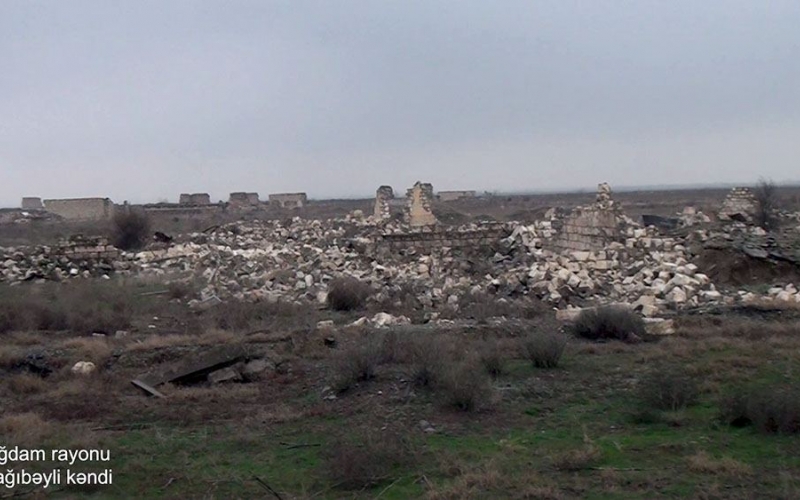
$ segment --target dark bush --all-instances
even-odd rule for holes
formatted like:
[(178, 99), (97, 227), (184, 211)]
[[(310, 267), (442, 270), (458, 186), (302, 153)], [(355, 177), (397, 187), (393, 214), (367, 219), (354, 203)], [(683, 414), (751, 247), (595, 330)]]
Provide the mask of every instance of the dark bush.
[(327, 475), (329, 480), (338, 488), (346, 490), (362, 490), (376, 485), (383, 481), (389, 480), (398, 468), (409, 465), (413, 459), (413, 453), (409, 445), (401, 438), (395, 435), (383, 433), (379, 434), (358, 432), (355, 436), (350, 436), (346, 439), (340, 439), (333, 443), (326, 457)]
[(434, 387), (441, 381), (443, 372), (448, 364), (454, 363), (454, 347), (452, 338), (439, 334), (430, 336), (417, 334), (412, 338), (410, 347), (411, 355), (411, 380), (417, 387)]
[(353, 277), (344, 277), (332, 280), (329, 284), (328, 297), (328, 303), (331, 308), (338, 311), (349, 311), (363, 308), (370, 293), (370, 288), (368, 284), (364, 283)]
[(473, 411), (488, 406), (492, 398), (492, 388), (490, 379), (477, 359), (469, 359), (464, 361), (452, 363), (444, 368), (439, 386), (439, 390), (443, 400), (446, 404), (462, 411)]
[(479, 351), (478, 356), (486, 372), (491, 376), (495, 378), (503, 374), (505, 367), (505, 358), (497, 340), (488, 340), (478, 346)]
[(134, 211), (128, 212), (119, 212), (113, 217), (112, 238), (114, 246), (123, 250), (136, 250), (141, 248), (146, 245), (150, 237), (150, 221), (146, 214)]
[(758, 226), (766, 230), (771, 230), (776, 228), (778, 224), (778, 219), (776, 214), (778, 206), (777, 188), (774, 182), (765, 179), (761, 179), (755, 189), (754, 194), (756, 201), (755, 221)]
[(760, 387), (740, 391), (722, 402), (722, 418), (726, 423), (738, 427), (752, 425), (761, 432), (768, 433), (800, 433), (800, 387), (792, 386), (780, 386), (778, 387)]
[(699, 386), (696, 378), (681, 367), (669, 367), (652, 371), (644, 376), (640, 382), (638, 392), (639, 399), (645, 409), (650, 409), (662, 411), (676, 411), (695, 404), (699, 394)]
[(369, 340), (362, 344), (357, 345), (342, 351), (334, 358), (332, 370), (331, 385), (336, 392), (343, 392), (349, 389), (359, 382), (368, 381), (375, 378), (377, 369), (381, 362), (383, 354), (381, 342), (374, 340)]
[(544, 332), (535, 332), (530, 334), (521, 341), (522, 353), (525, 358), (530, 360), (536, 368), (553, 368), (557, 366), (564, 351), (567, 341), (566, 336), (560, 333)]
[(624, 307), (614, 306), (605, 306), (597, 308), (583, 310), (578, 316), (572, 328), (574, 333), (579, 336), (590, 340), (613, 339), (629, 341), (646, 334), (644, 321), (637, 313)]

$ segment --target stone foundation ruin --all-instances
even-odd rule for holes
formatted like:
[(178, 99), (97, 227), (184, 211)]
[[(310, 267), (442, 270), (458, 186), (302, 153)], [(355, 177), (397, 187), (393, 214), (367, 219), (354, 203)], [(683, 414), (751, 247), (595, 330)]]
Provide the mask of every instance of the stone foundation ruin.
[(250, 193), (244, 192), (232, 192), (229, 196), (229, 204), (235, 206), (241, 207), (252, 206), (258, 206), (260, 202), (258, 193), (254, 192)]
[(306, 193), (278, 193), (269, 195), (269, 204), (273, 206), (277, 206), (281, 208), (303, 208), (307, 203), (307, 197)]
[(181, 193), (179, 199), (179, 205), (211, 205), (210, 197), (208, 193), (192, 193), (194, 194)]
[(755, 197), (749, 188), (743, 187), (737, 187), (732, 189), (726, 197), (718, 214), (719, 220), (739, 220), (743, 222), (751, 222), (756, 211), (757, 203)]

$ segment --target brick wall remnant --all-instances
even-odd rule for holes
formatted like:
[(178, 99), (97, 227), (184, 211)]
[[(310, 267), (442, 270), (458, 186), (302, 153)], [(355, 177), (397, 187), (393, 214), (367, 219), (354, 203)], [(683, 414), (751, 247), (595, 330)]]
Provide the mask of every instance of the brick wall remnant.
[(463, 199), (476, 198), (476, 191), (472, 190), (466, 191), (462, 190), (460, 191), (439, 191), (437, 194), (438, 199), (444, 202), (455, 201)]
[(179, 205), (211, 205), (210, 197), (208, 193), (191, 193), (193, 194), (181, 193), (179, 199)]
[(258, 193), (234, 192), (230, 193), (229, 202), (231, 205), (246, 206), (256, 206), (260, 204), (259, 196)]
[(69, 220), (97, 220), (108, 219), (114, 215), (114, 203), (108, 198), (78, 198), (76, 199), (52, 199), (43, 201), (44, 209), (49, 212)]
[(606, 183), (599, 184), (595, 203), (585, 207), (577, 207), (566, 217), (561, 222), (561, 226), (554, 243), (557, 250), (580, 251), (589, 251), (602, 250), (612, 242), (621, 242), (623, 238), (621, 224), (623, 220), (620, 208), (613, 199), (610, 186)]
[(749, 188), (743, 187), (734, 187), (726, 197), (718, 214), (719, 220), (724, 220), (739, 219), (743, 221), (752, 221), (757, 205), (756, 199)]
[(269, 204), (275, 206), (282, 208), (303, 208), (307, 203), (307, 197), (306, 193), (303, 192), (299, 193), (278, 193), (269, 195)]
[(25, 210), (38, 210), (43, 209), (42, 199), (38, 197), (22, 197), (21, 208)]
[(407, 203), (406, 222), (411, 226), (422, 226), (435, 225), (437, 221), (432, 211), (433, 191), (433, 186), (429, 183), (422, 183), (418, 181), (407, 192)]

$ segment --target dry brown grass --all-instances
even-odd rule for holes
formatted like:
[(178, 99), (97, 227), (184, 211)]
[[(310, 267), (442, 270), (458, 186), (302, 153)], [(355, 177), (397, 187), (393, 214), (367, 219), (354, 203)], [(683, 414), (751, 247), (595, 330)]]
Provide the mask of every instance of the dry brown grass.
[(449, 476), (454, 477), (452, 482), (443, 487), (428, 491), (425, 498), (432, 500), (444, 500), (468, 498), (474, 498), (480, 495), (485, 495), (491, 491), (501, 491), (507, 489), (510, 485), (508, 476), (502, 472), (495, 462), (490, 460), (486, 462), (475, 465), (459, 462), (449, 462), (439, 465), (443, 472)]
[(90, 361), (101, 367), (112, 355), (113, 349), (108, 340), (104, 337), (76, 337), (67, 340), (61, 343), (60, 347), (68, 350), (75, 351), (77, 357), (84, 361)]
[(349, 490), (361, 490), (385, 481), (392, 479), (398, 468), (406, 466), (413, 462), (414, 454), (408, 443), (396, 435), (366, 431), (362, 431), (343, 439), (337, 440), (331, 446), (326, 457), (326, 471), (331, 483), (342, 489)]
[(578, 448), (561, 452), (551, 457), (551, 462), (553, 467), (558, 470), (565, 471), (575, 471), (582, 470), (594, 465), (602, 456), (602, 451), (592, 443), (589, 442)]
[(687, 457), (688, 467), (691, 471), (707, 474), (731, 476), (736, 477), (744, 477), (752, 475), (753, 471), (752, 467), (746, 464), (729, 457), (716, 458), (702, 450), (691, 456)]
[(48, 422), (44, 420), (36, 413), (22, 413), (18, 414), (10, 414), (0, 417), (0, 435), (5, 444), (26, 447), (38, 447), (42, 445), (48, 437), (52, 436), (53, 430), (53, 426)]
[(130, 352), (141, 352), (179, 346), (199, 346), (223, 344), (238, 341), (241, 337), (232, 332), (218, 329), (212, 329), (200, 335), (184, 335), (176, 334), (162, 335), (154, 334), (147, 337), (143, 340), (135, 340), (125, 345), (125, 351)]
[(45, 392), (48, 387), (47, 382), (43, 379), (40, 376), (28, 373), (20, 373), (11, 376), (6, 379), (5, 387), (14, 395), (30, 395)]
[(252, 400), (257, 400), (260, 395), (260, 388), (255, 384), (223, 384), (204, 387), (182, 387), (169, 384), (165, 384), (158, 389), (168, 396), (172, 401), (188, 404), (192, 403), (203, 404)]
[(23, 351), (15, 346), (5, 344), (5, 345), (0, 346), (0, 368), (6, 369), (10, 369), (12, 368), (25, 359), (25, 355)]
[(7, 344), (17, 345), (18, 346), (27, 346), (40, 345), (44, 344), (50, 340), (45, 335), (35, 332), (24, 331), (26, 332), (11, 332), (6, 335)]

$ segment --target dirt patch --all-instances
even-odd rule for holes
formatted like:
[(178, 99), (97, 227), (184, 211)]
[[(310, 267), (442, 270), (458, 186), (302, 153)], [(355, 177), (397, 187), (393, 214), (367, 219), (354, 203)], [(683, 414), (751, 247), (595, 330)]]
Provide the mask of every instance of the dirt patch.
[(768, 260), (753, 258), (735, 250), (704, 249), (694, 261), (701, 272), (709, 276), (715, 285), (723, 287), (738, 287), (752, 285), (791, 283), (800, 283), (800, 267), (788, 262), (776, 262)]

